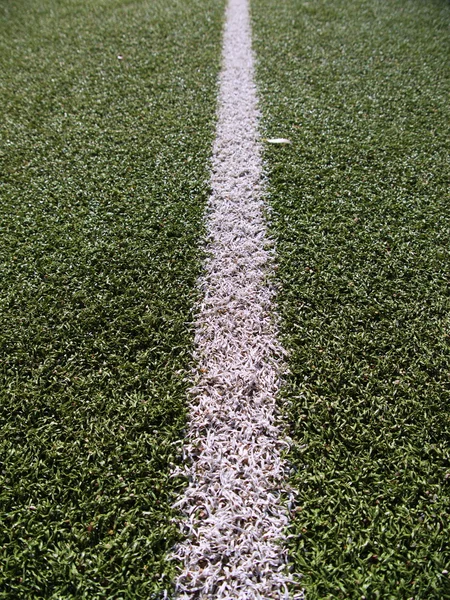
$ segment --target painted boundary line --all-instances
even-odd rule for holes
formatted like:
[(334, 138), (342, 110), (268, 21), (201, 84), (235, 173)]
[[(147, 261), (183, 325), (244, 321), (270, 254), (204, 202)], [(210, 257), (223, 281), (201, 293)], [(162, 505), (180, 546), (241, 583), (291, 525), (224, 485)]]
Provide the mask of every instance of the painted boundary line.
[[(255, 85), (248, 0), (229, 0), (224, 34), (222, 71), (220, 79), (217, 132), (213, 149), (211, 182), (212, 192), (207, 211), (208, 255), (200, 285), (203, 299), (198, 311), (195, 342), (197, 367), (190, 406), (190, 428), (185, 453), (189, 483), (184, 496), (177, 504), (185, 516), (184, 526), (187, 540), (176, 549), (175, 555), (185, 565), (176, 582), (177, 598), (288, 598), (287, 585), (291, 578), (285, 571), (287, 556), (282, 544), (284, 529), (288, 522), (288, 512), (280, 500), (286, 468), (280, 454), (287, 445), (276, 422), (275, 398), (278, 388), (283, 353), (276, 336), (276, 327), (271, 316), (273, 293), (266, 282), (271, 260), (270, 242), (267, 237), (263, 214), (261, 153), (258, 141), (258, 111)], [(300, 591), (295, 598), (304, 597)]]

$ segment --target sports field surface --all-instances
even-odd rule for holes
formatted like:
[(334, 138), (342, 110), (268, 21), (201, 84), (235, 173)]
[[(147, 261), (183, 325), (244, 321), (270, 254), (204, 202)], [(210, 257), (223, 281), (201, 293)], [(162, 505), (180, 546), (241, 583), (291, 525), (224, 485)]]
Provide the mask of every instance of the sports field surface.
[[(215, 131), (225, 0), (0, 0), (0, 599), (140, 599), (174, 597), (174, 581), (181, 568), (170, 552), (184, 540), (175, 505), (188, 485), (185, 478), (171, 475), (180, 466), (187, 429), (199, 277), (204, 263), (205, 209), (210, 192), (210, 161)], [(269, 232), (276, 243), (276, 307), (289, 370), (277, 399), (291, 442), (287, 483), (292, 489), (286, 540), (291, 577), (305, 589), (305, 599), (450, 600), (450, 205), (450, 3), (446, 0), (250, 0), (262, 138), (289, 138), (291, 145), (264, 144)]]
[(185, 422), (186, 384), (183, 378), (190, 365), (192, 309), (200, 263), (198, 240), (203, 230), (203, 209), (208, 193), (208, 161), (212, 146), (224, 6), (222, 2), (162, 0), (158, 2), (43, 0), (0, 4), (1, 157), (2, 171), (0, 217), (1, 302), (0, 329), (2, 387), (1, 422), (2, 445), (0, 598), (148, 598), (169, 586), (175, 570), (165, 557), (178, 538), (171, 508), (182, 482), (169, 477), (172, 462), (179, 460)]
[(291, 1), (253, 0), (254, 44), (259, 67), (260, 98), (264, 114), (263, 135), (291, 138), (292, 146), (267, 148), (272, 227), (278, 246), (278, 304), (291, 372), (282, 397), (295, 442), (290, 453), (293, 486), (299, 492), (290, 530), (291, 559), (296, 571), (302, 573), (308, 599), (343, 598), (450, 599), (450, 346), (449, 342), (450, 184), (450, 7), (449, 2), (412, 0)]

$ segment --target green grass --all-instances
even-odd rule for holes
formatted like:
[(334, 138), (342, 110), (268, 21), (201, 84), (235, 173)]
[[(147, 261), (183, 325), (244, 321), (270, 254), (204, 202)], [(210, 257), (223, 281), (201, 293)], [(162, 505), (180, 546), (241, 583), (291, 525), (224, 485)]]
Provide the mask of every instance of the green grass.
[(267, 147), (266, 156), (272, 208), (272, 232), (278, 241), (278, 286), (283, 339), (290, 353), (290, 373), (284, 389), (285, 409), (295, 443), (290, 454), (293, 486), (299, 490), (290, 533), (291, 568), (302, 573), (308, 599), (363, 598), (442, 600), (450, 597), (450, 488), (449, 317), (450, 205), (449, 191), (450, 5), (443, 0), (308, 0), (253, 0), (253, 17), (261, 100), (264, 117), (264, 136), (291, 138), (292, 147)]
[(171, 504), (184, 482), (170, 477), (171, 464), (178, 462), (185, 421), (185, 374), (190, 364), (192, 306), (199, 267), (198, 239), (202, 232), (202, 215), (208, 191), (208, 160), (214, 131), (216, 83), (220, 57), (223, 2), (170, 0), (38, 0), (0, 1), (0, 89), (2, 117), (0, 124), (0, 371), (1, 375), (0, 598), (156, 598), (170, 583), (174, 569), (165, 556), (178, 537)]

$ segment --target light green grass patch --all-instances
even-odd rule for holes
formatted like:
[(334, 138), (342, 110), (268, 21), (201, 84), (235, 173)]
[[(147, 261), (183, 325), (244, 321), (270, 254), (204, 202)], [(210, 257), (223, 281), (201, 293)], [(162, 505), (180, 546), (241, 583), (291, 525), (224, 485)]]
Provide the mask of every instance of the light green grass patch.
[(185, 417), (185, 376), (190, 361), (192, 308), (199, 269), (198, 241), (203, 231), (202, 216), (208, 189), (208, 163), (214, 130), (217, 73), (220, 61), (223, 3), (206, 0), (123, 1), (45, 0), (26, 2), (0, 2), (0, 93), (3, 111), (0, 126), (0, 274), (1, 469), (0, 590), (1, 598), (152, 598), (169, 588), (174, 569), (164, 558), (178, 537), (171, 505), (183, 482), (170, 477), (171, 465), (179, 460)]
[(308, 599), (344, 598), (438, 600), (450, 597), (450, 544), (449, 277), (450, 252), (449, 169), (450, 78), (448, 69), (450, 9), (448, 2), (415, 0), (289, 1), (253, 0), (253, 19), (265, 137), (288, 137), (293, 145), (266, 148), (272, 215), (272, 233), (277, 238), (279, 258), (278, 281), (283, 340), (290, 353), (290, 373), (284, 389), (285, 411), (295, 442), (290, 455), (293, 486), (298, 489), (297, 508), (292, 515), (290, 550), (293, 569), (302, 573)]

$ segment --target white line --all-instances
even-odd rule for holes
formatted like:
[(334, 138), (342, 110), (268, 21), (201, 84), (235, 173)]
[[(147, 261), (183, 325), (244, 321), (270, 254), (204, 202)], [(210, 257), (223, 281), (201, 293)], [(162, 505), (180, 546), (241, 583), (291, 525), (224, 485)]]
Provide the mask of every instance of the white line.
[(271, 316), (273, 293), (266, 281), (272, 258), (263, 215), (261, 152), (258, 139), (258, 117), (248, 5), (247, 0), (229, 0), (224, 36), (223, 61), (220, 85), (217, 131), (212, 160), (212, 193), (207, 212), (208, 242), (208, 258), (200, 285), (203, 298), (199, 311), (195, 338), (197, 369), (192, 395), (189, 437), (185, 452), (188, 462), (189, 485), (178, 505), (186, 517), (184, 523), (187, 540), (177, 548), (175, 556), (185, 565), (175, 584), (179, 598), (250, 599), (287, 598), (286, 552), (282, 545), (284, 529), (288, 522), (288, 512), (280, 500), (286, 468), (280, 454), (287, 445), (276, 422), (275, 398), (279, 385), (282, 351), (276, 336), (276, 327)]

